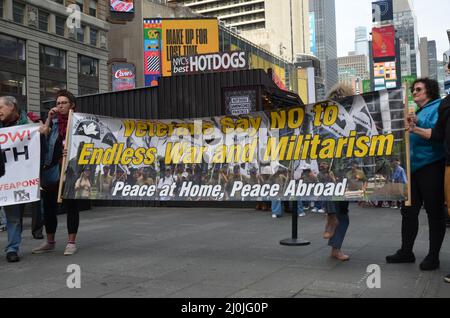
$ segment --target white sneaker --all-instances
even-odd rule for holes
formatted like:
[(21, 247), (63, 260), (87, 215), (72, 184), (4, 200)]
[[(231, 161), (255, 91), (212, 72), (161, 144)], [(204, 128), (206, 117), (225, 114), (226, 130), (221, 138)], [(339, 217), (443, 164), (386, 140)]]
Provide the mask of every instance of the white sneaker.
[(75, 254), (77, 251), (77, 249), (76, 244), (68, 243), (65, 249), (64, 254), (66, 256)]
[(300, 212), (302, 213), (298, 213), (298, 217), (305, 217), (306, 215), (306, 213), (304, 212)]
[(317, 213), (318, 211), (318, 209), (317, 208), (313, 208), (311, 212), (313, 213)]
[(32, 250), (32, 254), (41, 254), (54, 251), (55, 249), (55, 243), (50, 244), (52, 243), (45, 242), (40, 246)]
[(319, 209), (318, 212), (319, 213), (323, 214), (324, 212), (325, 214), (325, 210), (323, 209)]

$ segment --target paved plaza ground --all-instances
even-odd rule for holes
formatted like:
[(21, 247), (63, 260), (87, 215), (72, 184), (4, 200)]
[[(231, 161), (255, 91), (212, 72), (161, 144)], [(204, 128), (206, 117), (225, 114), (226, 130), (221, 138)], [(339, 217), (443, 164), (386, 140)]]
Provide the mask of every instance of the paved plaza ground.
[[(308, 213), (306, 217), (299, 219), (299, 237), (311, 241), (311, 245), (303, 247), (287, 247), (279, 244), (280, 240), (291, 237), (291, 214), (279, 219), (272, 219), (270, 213), (247, 209), (213, 208), (97, 208), (82, 212), (78, 242), (79, 252), (72, 256), (63, 256), (66, 239), (66, 215), (60, 215), (56, 252), (40, 255), (31, 255), (31, 250), (42, 242), (31, 238), (29, 217), (24, 219), (24, 237), (20, 263), (7, 263), (4, 255), (0, 259), (0, 297), (111, 297), (252, 298), (277, 298), (346, 297), (351, 298), (406, 297), (411, 298), (450, 297), (450, 285), (443, 282), (443, 277), (450, 272), (450, 238), (447, 234), (441, 254), (441, 270), (424, 273), (417, 268), (428, 249), (428, 225), (425, 212), (421, 212), (420, 231), (415, 245), (416, 264), (385, 264), (385, 256), (396, 251), (400, 243), (400, 211), (391, 209), (363, 209), (352, 203), (350, 209), (350, 226), (343, 250), (350, 255), (351, 261), (343, 263), (330, 258), (330, 248), (322, 237), (325, 215)], [(68, 264), (78, 264), (81, 270), (81, 289), (69, 289), (66, 285)], [(368, 289), (366, 269), (372, 263), (381, 267), (381, 289)], [(0, 245), (6, 246), (6, 232), (0, 232)]]

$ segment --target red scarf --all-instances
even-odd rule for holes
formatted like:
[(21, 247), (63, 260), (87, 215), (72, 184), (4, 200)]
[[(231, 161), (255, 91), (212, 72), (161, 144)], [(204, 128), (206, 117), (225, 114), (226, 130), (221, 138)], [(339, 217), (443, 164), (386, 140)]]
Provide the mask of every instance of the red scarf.
[(68, 115), (66, 115), (64, 116), (59, 113), (57, 113), (58, 124), (58, 128), (59, 136), (63, 139), (61, 140), (65, 141), (66, 135), (67, 126), (68, 120)]

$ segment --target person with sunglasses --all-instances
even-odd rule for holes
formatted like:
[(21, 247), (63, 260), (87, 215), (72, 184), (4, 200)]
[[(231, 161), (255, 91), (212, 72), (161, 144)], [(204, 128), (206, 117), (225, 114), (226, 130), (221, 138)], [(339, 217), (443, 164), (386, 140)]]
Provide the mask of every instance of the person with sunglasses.
[[(386, 257), (387, 263), (415, 263), (415, 257), (413, 250), (414, 243), (418, 233), (419, 225), (419, 213), (424, 203), (429, 225), (429, 252), (420, 265), (420, 270), (427, 271), (438, 269), (440, 265), (439, 256), (446, 229), (444, 203), (444, 180), (445, 158), (444, 146), (442, 142), (424, 139), (413, 132), (410, 136), (411, 180), (408, 180), (411, 188), (411, 206), (407, 207), (403, 204), (401, 209), (402, 219), (402, 226), (401, 230), (402, 242), (401, 249), (394, 254)], [(412, 95), (419, 109), (415, 113), (417, 125), (426, 129), (434, 129), (438, 120), (438, 112), (441, 102), (438, 82), (427, 78), (423, 78), (415, 81), (412, 86)], [(409, 120), (408, 129), (414, 131), (414, 124)]]
[[(445, 200), (447, 204), (447, 227), (450, 216), (450, 95), (448, 95), (442, 102), (439, 108), (438, 115), (438, 120), (435, 127), (433, 129), (429, 129), (423, 128), (418, 126), (417, 118), (413, 117), (409, 118), (409, 121), (412, 123), (410, 131), (426, 140), (431, 140), (439, 142), (443, 140), (445, 144), (446, 156), (445, 181), (444, 188), (445, 196)], [(450, 284), (450, 274), (443, 279)]]

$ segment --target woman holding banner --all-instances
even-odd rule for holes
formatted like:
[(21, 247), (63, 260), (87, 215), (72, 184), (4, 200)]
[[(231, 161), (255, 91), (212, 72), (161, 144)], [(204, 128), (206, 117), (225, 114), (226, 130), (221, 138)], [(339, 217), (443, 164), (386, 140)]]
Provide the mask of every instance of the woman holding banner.
[[(57, 227), (57, 217), (58, 203), (57, 205), (59, 179), (62, 160), (65, 155), (64, 149), (64, 145), (66, 138), (66, 133), (68, 122), (68, 118), (70, 111), (75, 109), (75, 98), (73, 94), (66, 90), (61, 90), (57, 93), (56, 106), (49, 111), (47, 120), (45, 124), (47, 138), (46, 144), (44, 164), (42, 168), (42, 182), (41, 184), (43, 189), (42, 196), (44, 207), (44, 220), (47, 236), (47, 241), (37, 248), (33, 249), (33, 254), (38, 254), (55, 251), (55, 235)], [(72, 255), (77, 252), (76, 239), (79, 223), (79, 210), (77, 201), (72, 199), (65, 199), (62, 205), (66, 207), (67, 217), (68, 241), (63, 255)]]
[[(450, 218), (450, 95), (448, 95), (442, 102), (439, 108), (438, 115), (438, 120), (435, 127), (432, 129), (426, 129), (416, 126), (419, 124), (416, 117), (412, 116), (408, 118), (410, 125), (412, 123), (410, 131), (415, 134), (418, 135), (426, 140), (441, 141), (445, 141), (446, 157), (445, 180), (444, 187), (445, 199), (447, 206), (448, 218)], [(445, 279), (445, 281), (450, 283), (450, 273)]]
[[(409, 180), (411, 189), (411, 200), (412, 204), (410, 207), (402, 206), (402, 244), (401, 249), (394, 254), (386, 257), (387, 263), (415, 263), (413, 248), (418, 232), (419, 224), (418, 215), (424, 203), (428, 217), (429, 229), (429, 252), (420, 265), (420, 269), (426, 271), (438, 269), (440, 265), (439, 256), (446, 229), (445, 222), (444, 197), (444, 184), (445, 156), (444, 145), (440, 142), (422, 139), (417, 133), (412, 133), (410, 137), (411, 167), (411, 180)], [(412, 90), (414, 100), (419, 107), (416, 121), (418, 126), (427, 129), (435, 128), (438, 118), (438, 110), (441, 102), (438, 82), (427, 78), (417, 80), (413, 83)]]

